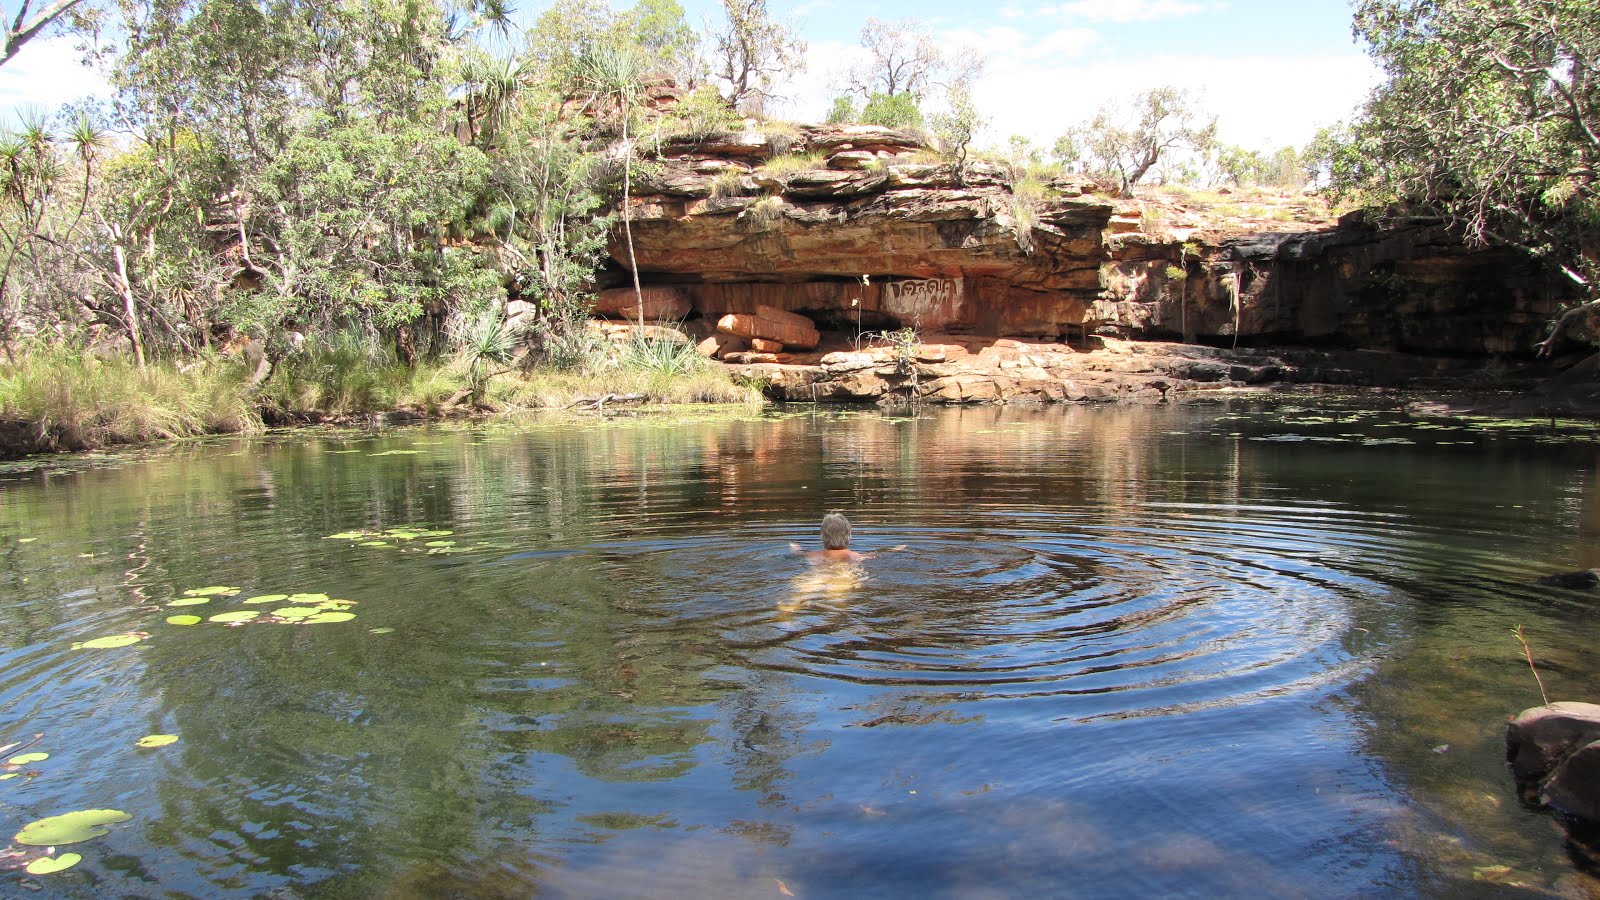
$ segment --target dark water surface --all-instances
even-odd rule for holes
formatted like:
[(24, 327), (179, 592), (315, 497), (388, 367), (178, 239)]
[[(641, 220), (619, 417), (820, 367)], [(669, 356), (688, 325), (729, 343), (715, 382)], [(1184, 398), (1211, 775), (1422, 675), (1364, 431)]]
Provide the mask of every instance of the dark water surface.
[[(51, 757), (0, 783), (0, 840), (40, 817), (86, 808), (120, 808), (133, 819), (74, 849), (84, 862), (56, 876), (0, 872), (0, 895), (87, 897), (682, 897), (1574, 895), (1597, 884), (1576, 870), (1548, 817), (1520, 806), (1503, 764), (1504, 718), (1540, 700), (1512, 629), (1525, 624), (1553, 698), (1597, 700), (1596, 597), (1531, 584), (1542, 573), (1600, 565), (1600, 488), (1592, 433), (1477, 427), (1362, 412), (1239, 404), (1190, 407), (876, 412), (814, 410), (770, 416), (306, 435), (181, 447), (0, 481), (0, 744), (32, 738)], [(301, 591), (357, 601), (354, 620), (322, 624), (169, 625), (167, 615), (281, 608), (247, 598)], [(788, 551), (790, 540), (816, 546), (816, 521), (834, 506), (852, 515), (858, 550), (909, 546), (854, 567), (817, 567)], [(71, 649), (74, 642), (139, 630), (150, 638), (121, 649)], [(240, 587), (201, 606), (168, 607), (185, 589)], [(133, 746), (151, 732), (181, 736), (161, 750)]]

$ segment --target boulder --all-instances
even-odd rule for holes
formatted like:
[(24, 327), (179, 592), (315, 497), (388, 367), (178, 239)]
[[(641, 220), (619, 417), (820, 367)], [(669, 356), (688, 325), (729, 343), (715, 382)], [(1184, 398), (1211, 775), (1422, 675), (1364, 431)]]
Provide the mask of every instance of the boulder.
[(1550, 806), (1570, 817), (1589, 823), (1600, 823), (1600, 739), (1580, 747), (1558, 765), (1544, 784), (1541, 799)]
[(692, 305), (686, 295), (676, 287), (666, 286), (644, 287), (638, 296), (631, 287), (610, 289), (600, 292), (595, 305), (595, 313), (604, 317), (651, 322), (674, 321), (683, 320), (692, 310)]
[(766, 339), (764, 338), (755, 337), (749, 339), (750, 349), (760, 353), (776, 353), (781, 352), (784, 348), (784, 344), (780, 341)]
[(746, 339), (729, 334), (718, 332), (704, 339), (697, 344), (696, 349), (699, 354), (708, 358), (719, 359), (723, 358), (730, 353), (742, 352), (750, 349), (750, 345)]
[(1517, 778), (1525, 780), (1543, 779), (1578, 750), (1600, 740), (1600, 704), (1573, 702), (1560, 702), (1526, 710), (1511, 721), (1506, 734), (1507, 758)]
[(718, 331), (747, 339), (756, 338), (779, 342), (787, 346), (805, 349), (815, 348), (820, 341), (820, 334), (812, 321), (804, 316), (763, 305), (758, 305), (754, 314), (729, 314), (722, 317), (717, 324)]

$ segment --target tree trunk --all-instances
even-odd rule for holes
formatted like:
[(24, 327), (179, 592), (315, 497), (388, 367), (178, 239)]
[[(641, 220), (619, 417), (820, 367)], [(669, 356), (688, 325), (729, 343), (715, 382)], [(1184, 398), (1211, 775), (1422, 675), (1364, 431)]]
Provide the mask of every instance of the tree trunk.
[(112, 246), (116, 270), (116, 282), (115, 286), (123, 301), (127, 328), (134, 351), (137, 364), (141, 374), (146, 373), (146, 362), (136, 304), (129, 280), (124, 249), (120, 241), (114, 234)]

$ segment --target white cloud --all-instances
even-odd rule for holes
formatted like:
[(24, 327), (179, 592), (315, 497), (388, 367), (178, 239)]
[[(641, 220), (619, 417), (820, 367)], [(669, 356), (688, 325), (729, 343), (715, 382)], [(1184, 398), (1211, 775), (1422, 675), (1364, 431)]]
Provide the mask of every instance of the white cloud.
[(1203, 109), (1219, 117), (1219, 139), (1254, 149), (1273, 149), (1286, 145), (1303, 146), (1319, 127), (1350, 116), (1381, 76), (1367, 56), (1353, 54), (1283, 58), (1262, 55), (1232, 58), (1174, 54), (1146, 57), (1130, 62), (1066, 61), (1053, 65), (1024, 64), (1021, 57), (995, 59), (976, 86), (973, 99), (992, 124), (982, 140), (999, 145), (1011, 134), (1020, 134), (1047, 148), (1070, 126), (1087, 119), (1102, 105), (1156, 86), (1173, 85), (1190, 91)]
[(1044, 12), (1065, 18), (1087, 20), (1093, 22), (1113, 22), (1118, 23), (1139, 22), (1178, 17), (1199, 13), (1212, 8), (1213, 4), (1188, 0), (1076, 0), (1054, 7), (1047, 7)]
[(19, 110), (31, 107), (51, 112), (63, 102), (80, 99), (88, 95), (109, 96), (112, 90), (99, 73), (81, 65), (74, 39), (69, 37), (37, 38), (23, 47), (16, 57), (0, 69), (0, 114), (10, 120)]

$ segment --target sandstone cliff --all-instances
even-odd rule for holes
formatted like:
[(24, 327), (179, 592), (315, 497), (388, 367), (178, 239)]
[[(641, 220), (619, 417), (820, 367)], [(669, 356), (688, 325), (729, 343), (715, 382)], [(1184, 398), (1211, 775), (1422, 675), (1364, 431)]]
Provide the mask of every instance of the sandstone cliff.
[[(914, 135), (871, 126), (828, 126), (766, 134), (756, 131), (667, 144), (634, 184), (631, 251), (648, 294), (643, 303), (626, 287), (602, 295), (601, 312), (622, 320), (675, 323), (708, 354), (738, 364), (760, 364), (776, 395), (847, 399), (918, 398), (946, 400), (1165, 398), (1175, 382), (1189, 388), (1301, 378), (1372, 380), (1343, 366), (1280, 354), (1220, 358), (1190, 347), (1160, 354), (1090, 338), (1163, 339), (1227, 347), (1273, 342), (1478, 357), (1529, 352), (1568, 292), (1515, 251), (1469, 249), (1435, 224), (1381, 229), (1355, 217), (1335, 223), (1320, 209), (1291, 198), (1261, 222), (1191, 207), (1171, 197), (1113, 202), (1078, 180), (1056, 180), (1041, 196), (1020, 197), (1004, 167), (974, 163), (959, 173)], [(614, 260), (629, 260), (618, 229), (610, 251)]]

